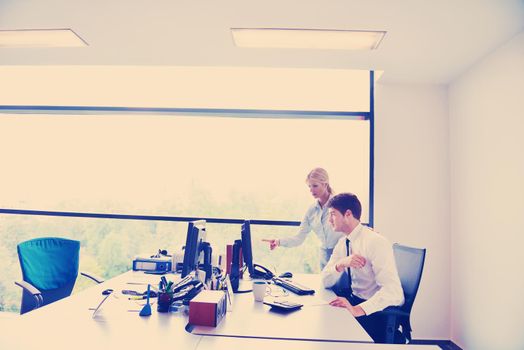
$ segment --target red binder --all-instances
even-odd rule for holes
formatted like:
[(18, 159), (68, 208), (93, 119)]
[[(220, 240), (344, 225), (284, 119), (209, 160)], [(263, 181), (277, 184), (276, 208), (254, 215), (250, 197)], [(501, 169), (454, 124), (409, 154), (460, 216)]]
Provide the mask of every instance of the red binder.
[[(226, 272), (230, 277), (231, 273), (231, 265), (233, 253), (233, 245), (228, 244), (226, 247)], [(239, 266), (243, 267), (243, 262), (242, 251), (240, 248), (240, 251)], [(240, 278), (242, 278), (242, 269), (240, 272)]]

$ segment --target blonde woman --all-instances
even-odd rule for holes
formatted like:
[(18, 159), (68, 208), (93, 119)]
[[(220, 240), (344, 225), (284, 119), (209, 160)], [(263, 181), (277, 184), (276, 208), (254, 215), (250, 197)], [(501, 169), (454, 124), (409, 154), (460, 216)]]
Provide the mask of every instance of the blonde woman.
[(320, 252), (320, 269), (322, 270), (329, 260), (336, 244), (343, 235), (342, 233), (334, 231), (329, 222), (329, 217), (326, 205), (328, 201), (333, 195), (333, 191), (329, 184), (329, 177), (327, 171), (322, 168), (315, 168), (307, 175), (306, 182), (312, 195), (316, 200), (308, 209), (300, 225), (299, 231), (295, 236), (278, 239), (263, 239), (263, 241), (268, 242), (272, 250), (279, 246), (286, 247), (293, 247), (298, 246), (303, 243), (307, 235), (312, 231), (317, 235), (321, 243)]

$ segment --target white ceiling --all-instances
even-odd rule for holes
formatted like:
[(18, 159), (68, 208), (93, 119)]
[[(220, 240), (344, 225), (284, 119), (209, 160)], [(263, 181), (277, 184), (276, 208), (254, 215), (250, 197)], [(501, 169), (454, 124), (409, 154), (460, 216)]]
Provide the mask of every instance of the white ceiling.
[[(270, 67), (356, 69), (384, 70), (382, 82), (409, 83), (447, 83), (474, 63), (524, 29), (524, 0), (441, 0), (437, 1), (411, 0), (266, 0), (257, 2), (245, 0), (0, 0), (0, 29), (57, 28), (71, 28), (90, 44), (86, 48), (52, 48), (30, 49), (0, 48), (0, 65), (104, 65)], [(230, 27), (273, 27), (383, 30), (388, 32), (378, 50), (366, 52), (330, 50), (280, 49), (250, 49), (234, 47), (230, 32)]]

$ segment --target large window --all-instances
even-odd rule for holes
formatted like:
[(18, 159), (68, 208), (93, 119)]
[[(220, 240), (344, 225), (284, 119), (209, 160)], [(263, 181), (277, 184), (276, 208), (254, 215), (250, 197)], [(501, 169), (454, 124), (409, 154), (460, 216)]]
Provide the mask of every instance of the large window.
[[(301, 220), (307, 208), (313, 201), (305, 183), (305, 177), (311, 168), (319, 166), (328, 169), (335, 192), (352, 191), (363, 201), (363, 222), (368, 220), (369, 195), (370, 123), (363, 118), (343, 119), (315, 119), (300, 117), (250, 117), (139, 115), (99, 115), (1, 115), (0, 120), (0, 147), (3, 151), (0, 208), (70, 212), (101, 213), (295, 221)], [(16, 254), (16, 244), (27, 239), (44, 236), (66, 237), (82, 241), (80, 268), (109, 278), (129, 269), (134, 256), (141, 253), (150, 254), (160, 248), (172, 250), (184, 244), (187, 224), (174, 222), (51, 217), (28, 215), (0, 215), (0, 257), (5, 265), (0, 282), (0, 310), (16, 311), (20, 303), (20, 291), (12, 282), (21, 277)], [(296, 234), (295, 226), (252, 226), (255, 261), (278, 271), (318, 272), (318, 252), (316, 238), (313, 234), (299, 248), (271, 250), (260, 239)], [(224, 253), (226, 244), (240, 237), (240, 224), (208, 224), (208, 236), (215, 253)], [(78, 288), (89, 286), (89, 282), (81, 279)]]
[[(184, 243), (188, 223), (163, 220), (185, 220), (189, 217), (214, 218), (216, 223), (208, 223), (208, 237), (215, 253), (224, 253), (226, 244), (240, 237), (240, 219), (267, 220), (251, 226), (255, 261), (277, 271), (318, 272), (318, 241), (312, 233), (299, 248), (270, 250), (260, 238), (276, 238), (296, 234), (298, 223), (313, 200), (305, 183), (306, 174), (314, 167), (324, 167), (329, 173), (335, 192), (351, 191), (358, 195), (363, 205), (362, 221), (372, 223), (372, 180), (373, 120), (373, 72), (338, 69), (294, 69), (238, 67), (43, 67), (1, 67), (3, 80), (11, 88), (0, 96), (0, 148), (2, 155), (0, 190), (0, 258), (4, 265), (0, 280), (0, 310), (18, 310), (21, 293), (12, 281), (21, 278), (15, 246), (23, 240), (45, 236), (67, 237), (81, 241), (80, 268), (109, 278), (129, 269), (134, 256), (141, 253), (150, 254), (160, 248), (172, 251)], [(79, 289), (90, 283), (80, 279)]]
[(363, 204), (363, 221), (367, 223), (369, 203), (369, 121), (351, 119), (259, 118), (147, 115), (5, 115), (0, 118), (0, 147), (3, 151), (0, 208), (7, 208), (64, 211), (258, 219), (299, 221), (312, 201), (304, 179), (311, 168), (319, 166), (328, 170), (333, 188), (338, 192), (347, 191), (357, 193)]

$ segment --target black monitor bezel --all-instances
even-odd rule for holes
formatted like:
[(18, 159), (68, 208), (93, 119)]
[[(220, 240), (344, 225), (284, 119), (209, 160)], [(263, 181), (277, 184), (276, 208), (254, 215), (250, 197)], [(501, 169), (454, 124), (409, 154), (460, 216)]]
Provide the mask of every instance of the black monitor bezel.
[(254, 276), (254, 271), (252, 243), (251, 237), (250, 222), (249, 220), (245, 220), (241, 227), (242, 254), (244, 262), (248, 270), (250, 276)]
[(190, 273), (198, 268), (199, 264), (201, 249), (201, 243), (206, 240), (205, 220), (196, 220), (188, 223), (188, 228), (186, 236), (186, 244), (184, 250), (184, 256), (182, 269), (181, 276), (183, 278), (190, 274)]

